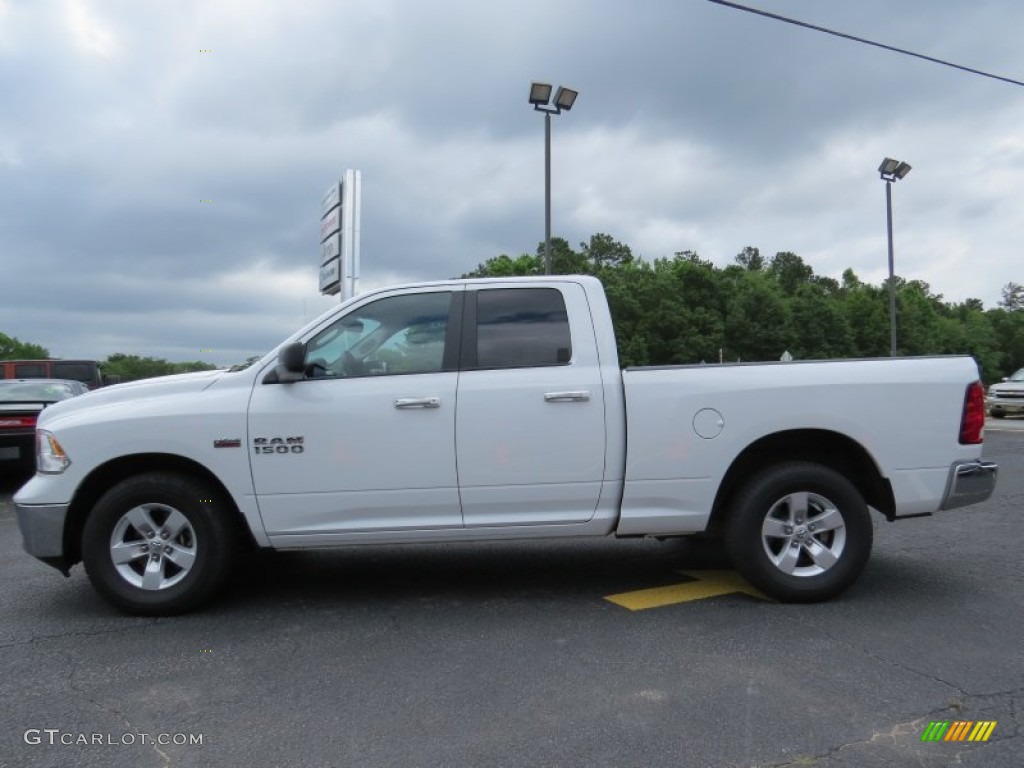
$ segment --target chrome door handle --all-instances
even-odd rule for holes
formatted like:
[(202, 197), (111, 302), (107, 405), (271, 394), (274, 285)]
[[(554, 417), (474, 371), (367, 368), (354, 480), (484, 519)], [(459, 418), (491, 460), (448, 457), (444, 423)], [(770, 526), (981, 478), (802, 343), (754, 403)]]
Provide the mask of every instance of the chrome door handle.
[(417, 397), (415, 398), (399, 398), (394, 401), (394, 407), (398, 409), (429, 408), (439, 408), (441, 404), (440, 397)]
[(419, 397), (417, 398), (399, 398), (394, 401), (394, 407), (398, 409), (427, 408), (439, 408), (441, 404), (440, 397)]
[(590, 392), (585, 390), (578, 391), (569, 391), (551, 392), (545, 393), (544, 398), (545, 402), (585, 402), (590, 400)]

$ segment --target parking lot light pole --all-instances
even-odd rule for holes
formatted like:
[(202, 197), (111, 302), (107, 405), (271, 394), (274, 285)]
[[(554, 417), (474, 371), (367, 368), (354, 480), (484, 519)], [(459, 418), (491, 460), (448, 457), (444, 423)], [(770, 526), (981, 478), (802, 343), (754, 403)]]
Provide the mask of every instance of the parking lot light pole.
[(884, 158), (878, 169), (880, 176), (886, 183), (886, 198), (888, 250), (889, 292), (890, 316), (890, 356), (895, 358), (897, 349), (896, 308), (892, 216), (891, 187), (892, 183), (905, 177), (912, 167), (907, 163), (889, 158)]
[(551, 102), (552, 85), (546, 83), (532, 82), (528, 102), (533, 105), (535, 110), (545, 113), (545, 247), (544, 252), (545, 274), (551, 274), (551, 255), (550, 251), (551, 231), (551, 116), (571, 109), (578, 95), (577, 91), (559, 86), (555, 94), (553, 105)]

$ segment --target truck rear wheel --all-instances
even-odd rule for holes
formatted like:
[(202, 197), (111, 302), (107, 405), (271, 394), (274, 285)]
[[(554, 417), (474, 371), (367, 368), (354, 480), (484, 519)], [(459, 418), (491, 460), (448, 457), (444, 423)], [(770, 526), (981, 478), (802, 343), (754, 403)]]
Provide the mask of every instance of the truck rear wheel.
[(734, 566), (749, 582), (777, 600), (785, 602), (811, 602), (831, 598), (848, 588), (861, 573), (870, 554), (873, 538), (873, 525), (866, 503), (857, 488), (847, 479), (832, 469), (810, 462), (791, 462), (770, 467), (757, 474), (736, 494), (730, 507), (726, 530), (726, 547)]
[(140, 615), (172, 615), (193, 609), (211, 597), (224, 582), (230, 570), (234, 547), (232, 518), (219, 494), (206, 483), (186, 475), (164, 472), (150, 472), (123, 480), (101, 497), (85, 523), (82, 541), (83, 560), (87, 573), (95, 588), (122, 611)]

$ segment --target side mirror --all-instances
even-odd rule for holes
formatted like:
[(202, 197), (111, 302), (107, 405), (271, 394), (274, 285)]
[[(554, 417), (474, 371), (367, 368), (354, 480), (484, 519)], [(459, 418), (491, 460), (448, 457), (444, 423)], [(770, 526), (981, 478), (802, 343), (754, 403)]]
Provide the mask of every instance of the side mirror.
[(1001, 381), (1005, 382), (1008, 381), (1008, 377), (1005, 377), (1005, 376), (1001, 378)]
[(301, 380), (304, 376), (305, 346), (302, 342), (293, 342), (281, 348), (278, 354), (278, 362), (275, 368), (278, 383), (287, 383)]

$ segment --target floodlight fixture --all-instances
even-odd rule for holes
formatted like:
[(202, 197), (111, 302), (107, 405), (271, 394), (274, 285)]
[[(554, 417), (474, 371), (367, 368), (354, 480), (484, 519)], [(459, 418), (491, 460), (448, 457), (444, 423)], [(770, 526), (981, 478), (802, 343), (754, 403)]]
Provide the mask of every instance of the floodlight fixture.
[(532, 82), (530, 90), (529, 103), (536, 107), (541, 106), (546, 106), (550, 100), (552, 88), (550, 84), (538, 82)]
[(910, 172), (911, 167), (908, 163), (890, 158), (885, 158), (880, 165), (878, 169), (881, 178), (886, 181), (890, 182), (904, 178)]
[(557, 109), (567, 111), (571, 109), (578, 95), (577, 91), (565, 87), (559, 86), (555, 96), (555, 105)]

